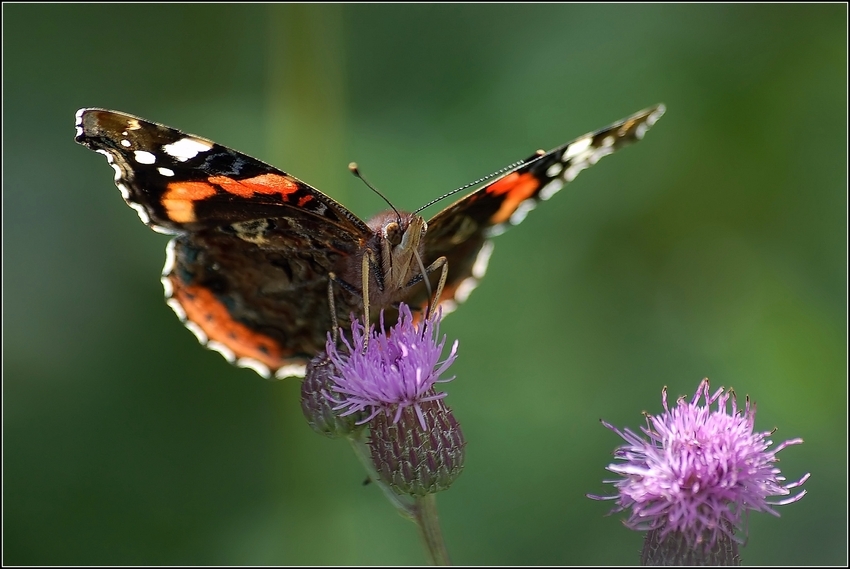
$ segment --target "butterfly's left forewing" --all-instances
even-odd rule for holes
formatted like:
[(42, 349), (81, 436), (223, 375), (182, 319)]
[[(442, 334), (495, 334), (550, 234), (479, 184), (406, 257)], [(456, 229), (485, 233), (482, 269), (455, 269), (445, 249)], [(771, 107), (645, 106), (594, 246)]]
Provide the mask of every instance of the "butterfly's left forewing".
[[(76, 141), (105, 156), (115, 171), (115, 182), (125, 200), (153, 230), (176, 235), (169, 244), (162, 280), (169, 306), (204, 345), (221, 353), (232, 363), (253, 369), (266, 377), (303, 373), (304, 364), (323, 348), (331, 321), (328, 299), (328, 276), (343, 259), (355, 256), (372, 232), (365, 223), (331, 198), (298, 179), (259, 160), (203, 138), (123, 113), (91, 108), (78, 111)], [(338, 318), (345, 318), (359, 306), (359, 299), (347, 293), (337, 299)]]
[(641, 139), (645, 133), (666, 111), (662, 104), (637, 113), (608, 127), (589, 133), (546, 153), (533, 155), (517, 168), (459, 200), (440, 212), (429, 221), (425, 242), (425, 260), (429, 263), (442, 256), (448, 260), (448, 276), (441, 300), (447, 310), (452, 310), (457, 302), (463, 302), (484, 275), (493, 247), (491, 238), (520, 223), (539, 202), (550, 198), (585, 169), (622, 147)]

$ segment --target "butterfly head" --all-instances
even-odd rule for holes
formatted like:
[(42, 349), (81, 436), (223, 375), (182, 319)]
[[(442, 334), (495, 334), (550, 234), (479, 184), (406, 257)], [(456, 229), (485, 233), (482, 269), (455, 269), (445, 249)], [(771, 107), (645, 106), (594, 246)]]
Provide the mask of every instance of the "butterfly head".
[(367, 225), (371, 228), (379, 243), (383, 243), (389, 252), (396, 254), (402, 250), (418, 250), (424, 241), (424, 237), (427, 230), (427, 224), (423, 218), (416, 214), (388, 210), (377, 215), (370, 220)]
[(376, 275), (377, 285), (380, 291), (370, 291), (370, 296), (387, 294), (391, 296), (397, 295), (407, 288), (408, 283), (421, 274), (423, 268), (417, 256), (421, 259), (423, 250), (427, 224), (423, 218), (416, 214), (388, 210), (372, 218), (368, 224), (374, 235), (370, 248), (375, 258), (376, 264), (375, 268), (381, 275)]

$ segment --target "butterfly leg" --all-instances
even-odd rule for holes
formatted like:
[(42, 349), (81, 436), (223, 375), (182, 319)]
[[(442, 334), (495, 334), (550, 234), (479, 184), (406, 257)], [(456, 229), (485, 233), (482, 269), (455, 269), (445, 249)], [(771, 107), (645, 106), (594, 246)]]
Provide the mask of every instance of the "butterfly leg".
[(331, 318), (332, 339), (335, 346), (336, 345), (339, 337), (339, 330), (333, 287), (333, 283), (338, 281), (335, 273), (330, 272), (328, 276), (328, 302)]
[(336, 342), (339, 336), (338, 316), (334, 292), (334, 283), (342, 290), (354, 296), (361, 296), (361, 293), (353, 286), (341, 278), (334, 272), (328, 272), (328, 305), (331, 316), (331, 329), (333, 341)]
[[(370, 272), (375, 265), (374, 254), (371, 250), (366, 250), (362, 258), (361, 269), (362, 278), (360, 291), (333, 272), (328, 272), (328, 304), (331, 315), (331, 327), (332, 337), (335, 343), (339, 336), (339, 329), (333, 285), (335, 283), (342, 289), (355, 296), (361, 296), (363, 304), (364, 324), (368, 329), (370, 318), (369, 284), (370, 276)], [(368, 334), (366, 335), (364, 349), (368, 344)]]
[[(429, 317), (432, 311), (432, 307), (439, 304), (445, 284), (447, 280), (448, 268), (448, 262), (446, 256), (440, 256), (426, 268), (423, 267), (422, 271), (408, 282), (406, 286), (409, 288), (423, 281), (428, 293), (428, 303), (426, 309), (426, 317)], [(432, 290), (430, 279), (425, 278), (425, 275), (430, 275), (438, 270), (442, 270), (440, 276), (437, 286), (436, 291)]]
[(447, 279), (448, 267), (448, 262), (446, 256), (441, 256), (426, 268), (426, 274), (429, 275), (439, 269), (441, 270), (440, 276), (435, 294), (433, 298), (433, 303), (430, 298), (429, 300), (426, 316), (426, 318), (431, 317), (432, 308), (438, 306)]
[(371, 250), (367, 249), (362, 258), (361, 270), (362, 282), (362, 293), (364, 317), (364, 325), (366, 329), (366, 333), (364, 339), (363, 351), (365, 352), (367, 348), (370, 334), (369, 330), (370, 320), (369, 293), (369, 287), (370, 267), (374, 265), (374, 261)]

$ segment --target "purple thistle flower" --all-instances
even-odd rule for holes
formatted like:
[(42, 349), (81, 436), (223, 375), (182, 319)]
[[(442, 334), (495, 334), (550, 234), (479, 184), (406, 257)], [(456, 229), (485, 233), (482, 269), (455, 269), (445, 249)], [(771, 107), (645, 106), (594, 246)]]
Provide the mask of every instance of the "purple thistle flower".
[(435, 383), (450, 381), (455, 378), (439, 379), (456, 358), (457, 340), (453, 344), (447, 359), (439, 362), (447, 337), (439, 338), (440, 311), (416, 324), (408, 306), (400, 304), (398, 321), (389, 331), (385, 331), (383, 311), (380, 320), (381, 333), (372, 328), (367, 332), (364, 325), (353, 319), (351, 343), (343, 334), (341, 350), (329, 339), (327, 345), (329, 392), (326, 396), (340, 418), (356, 413), (365, 417), (356, 424), (369, 423), (369, 447), (373, 465), (380, 480), (398, 494), (422, 497), (448, 488), (462, 471), (465, 457), (465, 439), (452, 411), (444, 403), (445, 393), (437, 393), (434, 388)]
[[(368, 346), (363, 350), (366, 334), (365, 326), (358, 320), (352, 320), (352, 343), (342, 335), (345, 348), (341, 353), (330, 339), (327, 344), (327, 354), (335, 368), (333, 392), (338, 404), (335, 408), (343, 416), (363, 411), (369, 414), (357, 424), (366, 423), (382, 412), (393, 416), (394, 424), (399, 421), (405, 408), (412, 407), (415, 411), (422, 429), (427, 427), (421, 403), (444, 398), (446, 394), (433, 392), (434, 383), (449, 382), (455, 378), (439, 379), (455, 359), (458, 342), (454, 342), (447, 358), (439, 362), (447, 336), (438, 341), (440, 311), (417, 325), (408, 306), (400, 304), (398, 322), (385, 334), (370, 328)], [(384, 330), (383, 311), (380, 320), (380, 329)]]
[[(775, 465), (777, 453), (788, 446), (803, 443), (800, 438), (785, 441), (772, 450), (771, 432), (754, 432), (755, 407), (747, 397), (745, 409), (739, 410), (732, 390), (725, 392), (721, 387), (712, 396), (708, 380), (703, 379), (690, 403), (681, 397), (674, 408), (668, 408), (666, 386), (662, 393), (664, 412), (657, 416), (646, 414), (647, 426), (640, 429), (649, 441), (627, 428), (622, 431), (603, 421), (604, 425), (622, 437), (628, 443), (615, 450), (615, 458), (622, 462), (609, 465), (606, 469), (624, 478), (605, 481), (614, 484), (618, 491), (616, 496), (587, 496), (597, 500), (616, 499), (618, 504), (611, 513), (630, 510), (625, 526), (637, 530), (650, 530), (661, 543), (670, 533), (682, 538), (692, 550), (701, 544), (706, 551), (727, 538), (739, 541), (734, 535), (736, 529), (746, 532), (744, 515), (753, 510), (779, 515), (772, 507), (796, 502), (806, 494), (805, 490), (779, 501), (768, 501), (772, 496), (787, 496), (808, 479), (809, 473), (794, 483), (783, 484), (785, 479)], [(710, 406), (716, 402), (717, 410), (711, 411)], [(731, 413), (727, 408), (731, 399)]]

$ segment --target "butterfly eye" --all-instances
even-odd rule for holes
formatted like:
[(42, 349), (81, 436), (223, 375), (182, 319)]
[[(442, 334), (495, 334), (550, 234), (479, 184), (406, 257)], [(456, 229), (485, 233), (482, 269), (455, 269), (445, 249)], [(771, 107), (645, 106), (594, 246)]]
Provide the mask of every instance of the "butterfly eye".
[(401, 243), (402, 237), (403, 232), (398, 222), (392, 221), (394, 222), (388, 222), (384, 227), (384, 236), (391, 245), (395, 246)]

